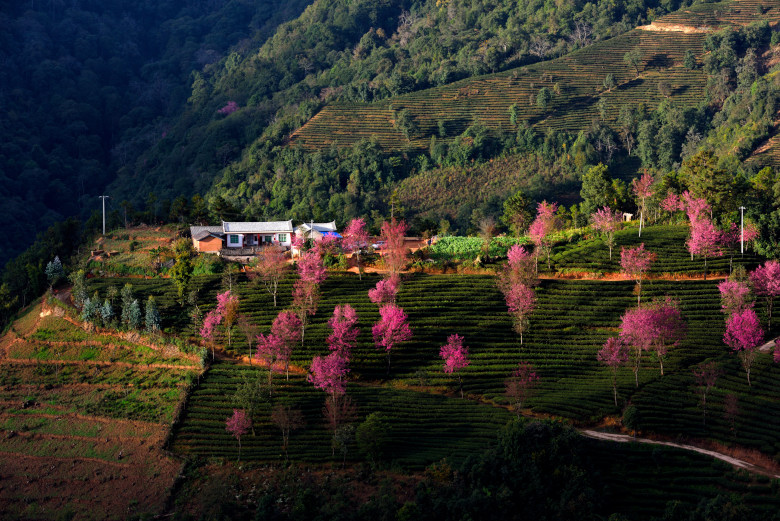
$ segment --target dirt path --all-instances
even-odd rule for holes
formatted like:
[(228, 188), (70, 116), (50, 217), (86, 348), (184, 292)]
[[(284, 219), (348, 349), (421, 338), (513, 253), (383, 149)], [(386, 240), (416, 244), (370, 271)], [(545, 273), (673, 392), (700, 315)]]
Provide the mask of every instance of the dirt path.
[(667, 446), (694, 452), (712, 457), (730, 464), (738, 468), (746, 470), (780, 480), (780, 474), (766, 469), (745, 461), (719, 452), (698, 447), (694, 445), (654, 440), (647, 438), (636, 438), (628, 435), (602, 432), (587, 429), (579, 430), (584, 436), (596, 439), (618, 443), (626, 443), (631, 442), (647, 444)]
[(153, 363), (149, 364), (143, 363), (133, 363), (116, 361), (70, 360), (42, 360), (34, 359), (8, 358), (0, 361), (0, 364), (36, 365), (40, 364), (53, 365), (70, 365), (93, 366), (115, 366), (132, 368), (136, 368), (141, 370), (162, 369), (200, 370), (199, 366)]

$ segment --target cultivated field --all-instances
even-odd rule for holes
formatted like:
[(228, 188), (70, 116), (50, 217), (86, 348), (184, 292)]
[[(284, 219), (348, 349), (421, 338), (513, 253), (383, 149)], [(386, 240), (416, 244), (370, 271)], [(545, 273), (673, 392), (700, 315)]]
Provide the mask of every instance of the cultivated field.
[(109, 331), (87, 332), (55, 301), (31, 306), (0, 341), (0, 477), (0, 511), (5, 519), (62, 519), (76, 516), (80, 519), (125, 519), (129, 516), (160, 512), (181, 464), (168, 456), (162, 450), (178, 405), (189, 382), (201, 369), (194, 357), (184, 355), (170, 346), (159, 346), (137, 335), (122, 335)]

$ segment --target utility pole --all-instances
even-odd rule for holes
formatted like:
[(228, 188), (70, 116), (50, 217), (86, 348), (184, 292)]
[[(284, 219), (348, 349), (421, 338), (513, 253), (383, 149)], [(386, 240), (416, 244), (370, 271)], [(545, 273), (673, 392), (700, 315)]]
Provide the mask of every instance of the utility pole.
[(110, 197), (102, 194), (101, 196), (97, 196), (102, 199), (102, 233), (105, 237), (106, 232), (105, 219), (105, 200)]
[(741, 231), (740, 244), (740, 251), (741, 255), (744, 255), (744, 210), (746, 209), (744, 206), (740, 206), (739, 208), (741, 212), (741, 223), (740, 227)]

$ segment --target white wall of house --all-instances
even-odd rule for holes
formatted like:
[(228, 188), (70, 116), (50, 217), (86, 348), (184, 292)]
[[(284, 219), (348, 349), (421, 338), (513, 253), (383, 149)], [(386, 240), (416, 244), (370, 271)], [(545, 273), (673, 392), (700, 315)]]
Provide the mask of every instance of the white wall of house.
[(292, 243), (291, 233), (282, 233), (241, 234), (227, 234), (226, 241), (227, 248), (241, 248), (251, 246), (270, 244), (278, 244), (286, 247), (290, 247)]
[(227, 248), (242, 248), (244, 245), (244, 238), (243, 234), (228, 234), (226, 237), (226, 242)]

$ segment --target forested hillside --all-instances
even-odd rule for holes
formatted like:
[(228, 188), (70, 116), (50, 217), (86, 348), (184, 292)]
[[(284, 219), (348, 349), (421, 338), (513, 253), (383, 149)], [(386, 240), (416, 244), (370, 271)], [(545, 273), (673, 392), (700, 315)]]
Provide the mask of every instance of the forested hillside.
[[(519, 5), (513, 2), (417, 1), (354, 2), (338, 1), (316, 2), (298, 19), (287, 24), (258, 51), (236, 52), (221, 66), (195, 78), (189, 108), (158, 145), (144, 154), (139, 162), (120, 171), (114, 189), (133, 192), (135, 201), (142, 201), (151, 190), (161, 199), (173, 199), (186, 190), (205, 190), (218, 175), (223, 181), (213, 193), (212, 199), (223, 194), (247, 216), (311, 215), (308, 207), (313, 204), (315, 217), (343, 209), (350, 215), (383, 210), (380, 204), (391, 184), (409, 169), (395, 148), (355, 153), (355, 159), (366, 157), (367, 164), (358, 168), (345, 151), (308, 163), (309, 159), (282, 158), (276, 147), (283, 147), (288, 136), (332, 100), (372, 102), (470, 77), (550, 59), (622, 33), (680, 5), (649, 0), (616, 5), (611, 2), (526, 3)], [(317, 171), (304, 181), (318, 188), (304, 197), (307, 201), (291, 209), (289, 198), (271, 194), (276, 170)], [(369, 179), (352, 201), (332, 200), (320, 192), (335, 184), (341, 185), (338, 198), (346, 197), (343, 184), (352, 172)], [(297, 174), (282, 185), (294, 185), (303, 181)], [(218, 201), (219, 211), (231, 211)], [(252, 189), (242, 183), (252, 178)], [(334, 176), (333, 169), (348, 172)]]
[[(0, 265), (29, 246), (38, 231), (69, 216), (87, 216), (100, 206), (97, 197), (120, 169), (164, 136), (168, 119), (177, 116), (190, 94), (191, 72), (220, 65), (230, 49), (257, 46), (272, 34), (280, 22), (297, 16), (307, 3), (301, 0), (256, 3), (248, 0), (127, 2), (66, 0), (58, 2), (2, 2), (0, 9), (0, 185), (0, 219), (8, 224), (5, 245), (0, 254)], [(118, 208), (122, 195), (112, 191), (114, 206)]]

